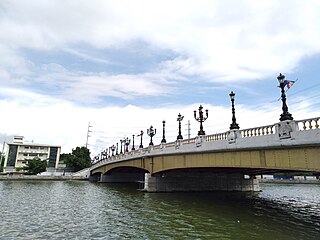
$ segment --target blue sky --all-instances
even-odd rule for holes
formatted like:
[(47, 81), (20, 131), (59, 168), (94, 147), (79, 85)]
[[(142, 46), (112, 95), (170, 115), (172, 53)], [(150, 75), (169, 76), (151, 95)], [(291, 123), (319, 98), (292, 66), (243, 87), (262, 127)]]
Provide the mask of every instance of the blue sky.
[[(134, 1), (28, 0), (24, 1), (4, 0), (0, 2), (0, 107), (1, 111), (0, 132), (1, 142), (17, 134), (25, 136), (29, 141), (62, 145), (62, 152), (70, 152), (73, 147), (85, 145), (88, 123), (92, 124), (89, 142), (90, 150), (94, 155), (125, 137), (131, 137), (153, 125), (159, 130), (154, 142), (161, 141), (162, 119), (167, 121), (167, 141), (175, 141), (178, 126), (176, 120), (178, 113), (184, 114), (183, 135), (187, 137), (186, 124), (190, 119), (191, 135), (195, 137), (199, 126), (193, 118), (193, 112), (201, 104), (209, 110), (209, 117), (204, 126), (207, 134), (227, 131), (231, 121), (230, 101), (228, 93), (233, 90), (236, 94), (236, 117), (241, 128), (245, 128), (276, 123), (281, 113), (280, 91), (277, 87), (277, 77), (281, 71), (289, 80), (298, 80), (287, 93), (289, 110), (296, 120), (319, 116), (320, 101), (318, 72), (320, 61), (320, 31), (319, 27), (320, 3), (316, 1), (190, 1)], [(145, 135), (145, 145), (149, 141)]]

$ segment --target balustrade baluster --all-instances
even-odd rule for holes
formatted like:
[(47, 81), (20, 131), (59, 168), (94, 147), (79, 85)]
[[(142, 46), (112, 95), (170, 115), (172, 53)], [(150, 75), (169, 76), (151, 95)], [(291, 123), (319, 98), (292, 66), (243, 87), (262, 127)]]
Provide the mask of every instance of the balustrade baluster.
[(307, 127), (306, 126), (306, 121), (301, 122), (303, 123), (303, 128), (305, 131)]
[(309, 129), (312, 129), (313, 128), (312, 124), (312, 120), (307, 121), (309, 122)]
[(318, 129), (319, 128), (318, 121), (320, 119), (315, 119), (315, 124), (316, 122), (315, 127), (316, 128)]

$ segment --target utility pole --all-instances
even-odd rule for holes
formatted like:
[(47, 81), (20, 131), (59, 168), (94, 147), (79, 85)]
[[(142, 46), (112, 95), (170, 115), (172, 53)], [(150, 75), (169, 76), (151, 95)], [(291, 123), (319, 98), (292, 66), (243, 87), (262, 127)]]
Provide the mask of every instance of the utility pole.
[(89, 133), (92, 132), (90, 129), (92, 126), (90, 125), (90, 121), (88, 124), (87, 134), (86, 143), (85, 147), (88, 148), (88, 140), (90, 136)]

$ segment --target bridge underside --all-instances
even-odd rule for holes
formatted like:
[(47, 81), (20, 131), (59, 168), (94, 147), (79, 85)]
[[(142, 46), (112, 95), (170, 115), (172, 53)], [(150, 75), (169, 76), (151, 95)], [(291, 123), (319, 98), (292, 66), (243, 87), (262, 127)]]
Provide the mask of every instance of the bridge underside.
[[(216, 190), (233, 191), (256, 191), (260, 189), (254, 175), (270, 174), (280, 172), (294, 172), (301, 171), (320, 172), (320, 148), (311, 146), (298, 147), (288, 147), (285, 149), (252, 149), (235, 151), (209, 152), (140, 157), (123, 161), (110, 162), (95, 169), (91, 173), (91, 177), (95, 176), (97, 181), (104, 182), (123, 182), (144, 181), (144, 191), (154, 192), (159, 191), (212, 191)], [(249, 178), (245, 179), (244, 176), (248, 174)]]

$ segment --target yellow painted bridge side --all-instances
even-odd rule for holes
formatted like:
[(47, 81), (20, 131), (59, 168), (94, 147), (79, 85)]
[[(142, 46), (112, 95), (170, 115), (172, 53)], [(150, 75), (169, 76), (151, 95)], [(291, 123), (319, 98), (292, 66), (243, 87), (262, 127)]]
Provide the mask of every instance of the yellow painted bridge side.
[(114, 168), (123, 167), (133, 167), (145, 169), (151, 173), (155, 173), (169, 170), (187, 168), (222, 168), (247, 169), (249, 174), (250, 169), (260, 169), (260, 173), (266, 172), (270, 172), (278, 170), (301, 171), (307, 171), (320, 172), (320, 146), (308, 147), (291, 148), (281, 149), (267, 149), (255, 150), (257, 149), (247, 150), (216, 152), (194, 153), (142, 157), (134, 159), (116, 162), (110, 162), (93, 170), (91, 174), (99, 172), (105, 173)]

